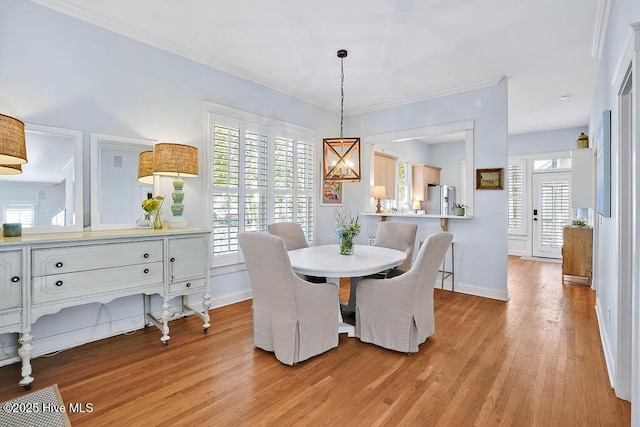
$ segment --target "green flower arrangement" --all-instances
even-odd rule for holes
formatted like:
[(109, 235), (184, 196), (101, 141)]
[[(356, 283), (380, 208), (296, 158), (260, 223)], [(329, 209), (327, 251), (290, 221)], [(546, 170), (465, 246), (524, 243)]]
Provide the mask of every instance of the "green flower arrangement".
[(336, 220), (336, 227), (335, 232), (336, 236), (340, 241), (340, 253), (343, 255), (351, 255), (354, 253), (353, 246), (353, 239), (360, 233), (361, 227), (358, 215), (354, 217), (344, 208), (336, 208), (334, 211), (334, 216)]
[(157, 196), (154, 198), (146, 199), (142, 201), (141, 206), (145, 212), (144, 216), (145, 220), (150, 220), (153, 215), (153, 229), (162, 229), (161, 208), (164, 201), (164, 196)]

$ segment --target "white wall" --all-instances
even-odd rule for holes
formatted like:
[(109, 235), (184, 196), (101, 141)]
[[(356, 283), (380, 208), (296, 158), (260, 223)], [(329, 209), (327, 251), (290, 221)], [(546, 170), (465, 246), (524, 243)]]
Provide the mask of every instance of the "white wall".
[[(619, 255), (618, 250), (618, 201), (619, 180), (617, 174), (619, 167), (618, 159), (619, 145), (617, 92), (618, 88), (612, 85), (617, 66), (626, 49), (627, 44), (632, 32), (630, 24), (640, 21), (640, 2), (633, 0), (619, 0), (613, 2), (597, 80), (596, 91), (591, 112), (589, 127), (590, 140), (596, 132), (601, 115), (606, 110), (612, 111), (611, 141), (611, 218), (596, 218), (596, 257), (594, 261), (594, 270), (597, 295), (596, 306), (605, 356), (612, 384), (615, 388), (618, 369), (619, 345), (618, 337), (621, 327), (619, 316), (621, 300), (619, 291), (618, 270)], [(632, 425), (640, 425), (640, 418), (638, 405), (640, 396), (633, 396), (632, 417)], [(636, 370), (633, 374), (633, 382), (638, 385), (639, 374)], [(637, 75), (640, 71), (640, 64), (636, 64), (636, 82), (639, 82)], [(640, 120), (639, 111), (635, 112), (636, 121)], [(638, 86), (635, 86), (636, 98), (638, 97)], [(638, 324), (633, 326), (637, 332)], [(636, 216), (633, 222), (639, 221)], [(637, 259), (633, 262), (638, 263)]]

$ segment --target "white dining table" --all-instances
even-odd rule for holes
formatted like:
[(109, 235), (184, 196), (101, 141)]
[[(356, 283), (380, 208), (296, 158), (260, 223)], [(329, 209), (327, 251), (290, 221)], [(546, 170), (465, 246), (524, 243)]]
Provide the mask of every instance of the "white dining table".
[[(288, 251), (289, 257), (292, 268), (297, 273), (312, 276), (325, 277), (327, 283), (333, 283), (340, 289), (340, 277), (348, 277), (357, 282), (361, 277), (377, 273), (400, 265), (406, 258), (406, 253), (396, 250), (382, 247), (362, 245), (354, 245), (354, 255), (341, 255), (337, 244), (314, 246)], [(355, 327), (343, 321), (341, 310), (339, 310), (339, 333), (346, 333), (350, 337), (355, 336)], [(355, 311), (355, 295), (350, 295), (349, 303), (345, 307), (351, 311)]]

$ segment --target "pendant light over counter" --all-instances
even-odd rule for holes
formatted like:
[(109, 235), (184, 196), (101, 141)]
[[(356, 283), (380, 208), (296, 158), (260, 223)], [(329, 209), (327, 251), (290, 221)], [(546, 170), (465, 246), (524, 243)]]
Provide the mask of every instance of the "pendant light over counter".
[(360, 182), (360, 137), (343, 137), (344, 117), (344, 70), (343, 63), (344, 59), (347, 55), (347, 51), (342, 49), (337, 51), (337, 55), (341, 62), (341, 106), (340, 137), (328, 138), (323, 138), (323, 170), (324, 180), (336, 182)]

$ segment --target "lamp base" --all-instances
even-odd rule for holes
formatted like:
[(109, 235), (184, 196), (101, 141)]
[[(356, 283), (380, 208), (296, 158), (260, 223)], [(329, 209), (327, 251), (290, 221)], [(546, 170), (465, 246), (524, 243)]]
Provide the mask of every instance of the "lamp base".
[(376, 213), (382, 213), (381, 208), (382, 206), (381, 205), (380, 198), (377, 198)]
[(167, 221), (166, 222), (167, 224), (169, 229), (182, 229), (187, 227), (187, 221), (185, 217), (181, 216), (173, 216)]

